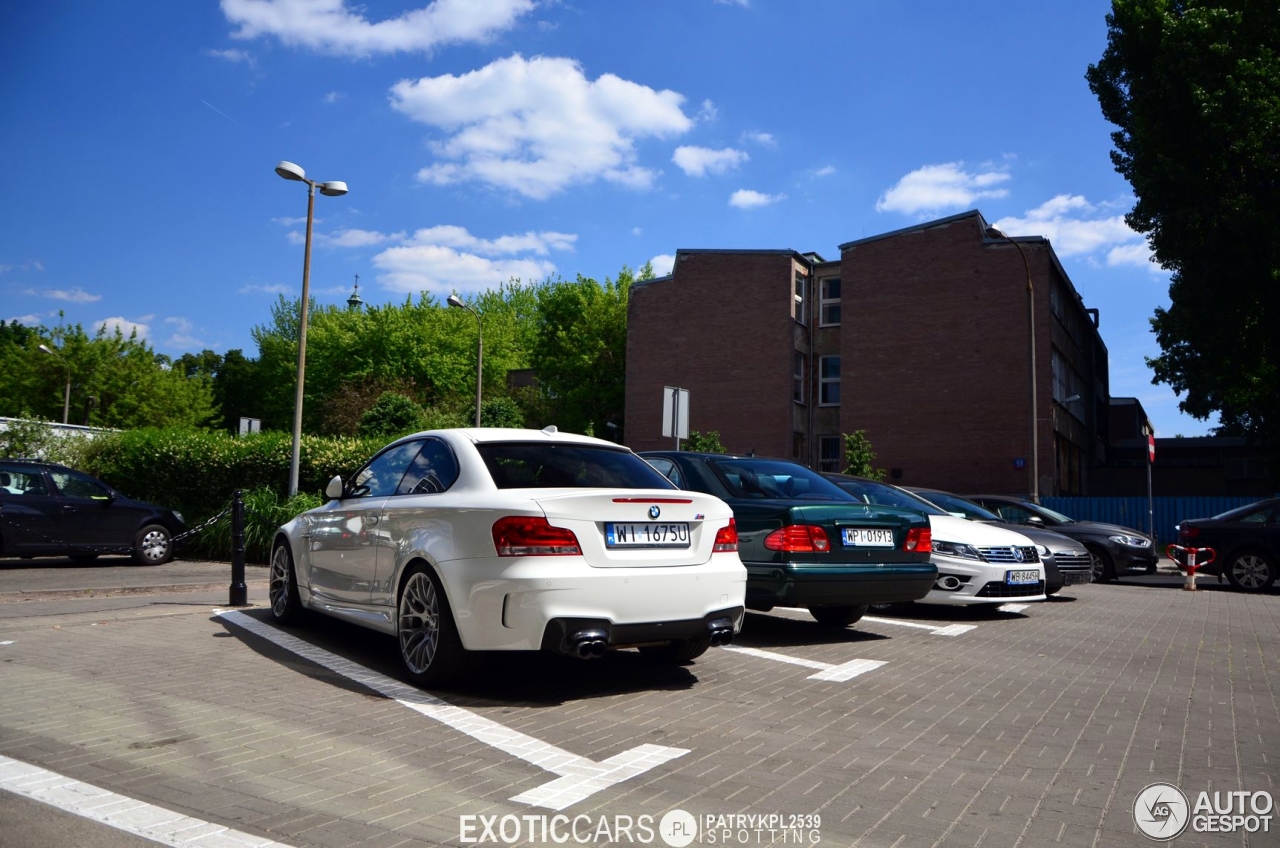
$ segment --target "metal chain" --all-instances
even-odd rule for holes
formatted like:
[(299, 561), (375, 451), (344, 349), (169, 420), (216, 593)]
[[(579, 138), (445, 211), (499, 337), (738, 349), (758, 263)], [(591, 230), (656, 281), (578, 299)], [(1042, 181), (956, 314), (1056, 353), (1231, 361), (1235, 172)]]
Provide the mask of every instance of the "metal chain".
[[(102, 546), (72, 543), (54, 538), (14, 523), (0, 514), (0, 523), (28, 535), (36, 537), (55, 546), (86, 553), (103, 554), (129, 554), (137, 550), (137, 546)], [(174, 545), (206, 529), (228, 514), (232, 508), (228, 506), (214, 516), (198, 525), (180, 534), (171, 537), (170, 544)]]

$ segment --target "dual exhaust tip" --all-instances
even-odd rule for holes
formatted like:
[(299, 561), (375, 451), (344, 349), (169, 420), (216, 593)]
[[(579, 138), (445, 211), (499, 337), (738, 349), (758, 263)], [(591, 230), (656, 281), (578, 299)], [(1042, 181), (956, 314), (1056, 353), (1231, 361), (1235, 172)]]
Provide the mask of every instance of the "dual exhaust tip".
[[(609, 634), (601, 629), (587, 629), (575, 633), (568, 641), (568, 654), (581, 659), (594, 659), (602, 657), (609, 649)], [(709, 644), (716, 647), (729, 645), (734, 637), (734, 624), (729, 618), (722, 618), (709, 622), (707, 626)]]

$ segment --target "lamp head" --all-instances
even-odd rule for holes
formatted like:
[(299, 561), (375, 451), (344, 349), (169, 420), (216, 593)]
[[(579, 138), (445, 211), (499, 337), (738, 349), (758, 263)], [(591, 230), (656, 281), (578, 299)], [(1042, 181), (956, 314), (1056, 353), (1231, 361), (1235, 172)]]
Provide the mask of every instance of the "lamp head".
[(319, 184), (319, 189), (320, 193), (326, 196), (340, 196), (348, 193), (348, 188), (346, 183), (342, 181), (330, 181)]
[(40, 344), (38, 347), (39, 350), (47, 354), (54, 355), (54, 351), (44, 344)]
[(452, 307), (465, 309), (467, 308), (464, 302), (454, 293), (448, 296), (447, 301), (448, 305)]
[(986, 230), (987, 237), (995, 239), (1008, 239), (1009, 237), (1000, 229), (993, 225), (989, 225)]
[(275, 168), (275, 172), (282, 178), (293, 181), (305, 181), (305, 172), (303, 168), (289, 161), (281, 161)]

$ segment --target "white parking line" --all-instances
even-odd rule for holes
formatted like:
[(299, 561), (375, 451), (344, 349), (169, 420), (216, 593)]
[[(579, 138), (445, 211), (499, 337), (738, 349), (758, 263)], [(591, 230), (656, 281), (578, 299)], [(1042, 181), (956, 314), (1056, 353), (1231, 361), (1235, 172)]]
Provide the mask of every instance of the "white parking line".
[(895, 625), (924, 629), (932, 631), (933, 635), (956, 636), (976, 629), (976, 625), (954, 624), (939, 626), (917, 622), (868, 616), (864, 616), (861, 620), (875, 623)]
[(0, 646), (6, 646), (14, 644), (14, 640), (8, 640), (4, 641), (0, 641)]
[(1009, 603), (1007, 604), (1003, 604), (998, 607), (999, 610), (1012, 613), (1018, 613), (1027, 609), (1029, 605), (1027, 604)]
[(844, 682), (885, 665), (884, 661), (857, 659), (838, 665), (800, 658), (758, 649), (736, 646), (725, 646), (725, 650), (814, 669), (818, 669), (818, 673), (810, 675), (808, 679)]
[(212, 848), (264, 848), (284, 844), (195, 818), (103, 789), (0, 754), (0, 788), (127, 832), (170, 846), (198, 846)]
[(625, 751), (598, 763), (514, 730), (463, 708), (454, 706), (423, 691), (321, 649), (239, 612), (214, 610), (220, 617), (279, 646), (378, 692), (427, 717), (436, 720), (481, 742), (559, 776), (554, 780), (514, 797), (513, 801), (560, 811), (600, 791), (688, 753), (686, 749), (647, 744)]

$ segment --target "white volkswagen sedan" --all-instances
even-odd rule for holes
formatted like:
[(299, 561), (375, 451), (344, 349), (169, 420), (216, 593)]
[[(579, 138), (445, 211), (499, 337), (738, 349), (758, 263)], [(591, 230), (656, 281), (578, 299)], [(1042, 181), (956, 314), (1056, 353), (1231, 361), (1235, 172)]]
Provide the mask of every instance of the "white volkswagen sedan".
[(293, 624), (309, 609), (397, 637), (408, 673), (417, 684), (443, 684), (474, 669), (479, 651), (547, 650), (585, 658), (599, 657), (611, 648), (637, 647), (652, 660), (684, 663), (712, 646), (729, 643), (743, 622), (746, 573), (737, 553), (737, 535), (730, 507), (713, 496), (677, 490), (668, 480), (624, 446), (548, 428), (543, 431), (487, 428), (430, 431), (403, 438), (381, 450), (347, 482), (336, 476), (326, 488), (327, 504), (303, 513), (279, 529), (273, 544), (269, 595), (273, 618)]

